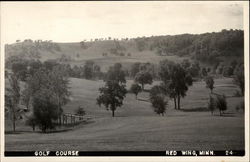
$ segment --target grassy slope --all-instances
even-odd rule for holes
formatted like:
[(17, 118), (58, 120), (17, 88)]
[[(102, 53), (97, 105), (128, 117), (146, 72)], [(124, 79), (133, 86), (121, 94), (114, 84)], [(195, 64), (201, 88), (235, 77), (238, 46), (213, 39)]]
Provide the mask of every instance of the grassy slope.
[[(237, 88), (232, 84), (232, 80), (224, 78), (215, 80), (215, 93), (226, 93), (229, 108), (224, 117), (220, 117), (218, 112), (213, 116), (205, 109), (209, 92), (205, 87), (204, 82), (196, 82), (189, 90), (186, 98), (182, 102), (183, 111), (177, 111), (173, 109), (172, 101), (170, 101), (166, 115), (164, 117), (156, 115), (153, 112), (150, 103), (136, 100), (134, 94), (128, 94), (122, 107), (117, 109), (115, 118), (111, 118), (111, 112), (106, 111), (104, 107), (98, 107), (95, 100), (98, 94), (98, 88), (103, 85), (103, 81), (92, 81), (81, 79), (71, 79), (72, 101), (64, 107), (64, 112), (73, 112), (79, 105), (83, 106), (88, 114), (93, 115), (93, 122), (86, 124), (81, 124), (73, 128), (73, 130), (59, 133), (43, 134), (37, 132), (32, 133), (30, 128), (19, 124), (17, 130), (21, 131), (20, 134), (6, 134), (5, 138), (6, 142), (6, 150), (100, 150), (156, 150), (175, 149), (179, 150), (184, 149), (211, 149), (215, 150), (236, 149), (244, 149), (244, 114), (235, 112), (235, 104), (239, 103), (241, 98), (231, 97)], [(148, 98), (148, 93), (141, 93), (138, 98)], [(8, 120), (6, 123), (6, 129), (11, 129)], [(127, 87), (130, 87), (131, 81), (128, 81)]]
[[(125, 55), (129, 53), (132, 55), (130, 57), (126, 56), (115, 56), (109, 53), (110, 48), (115, 48), (114, 41), (100, 41), (96, 42), (90, 42), (86, 43), (89, 47), (86, 49), (81, 48), (80, 43), (57, 43), (60, 47), (61, 51), (56, 51), (52, 52), (45, 50), (40, 50), (41, 56), (41, 60), (44, 61), (50, 59), (56, 59), (60, 58), (63, 54), (71, 57), (72, 61), (66, 62), (72, 65), (84, 65), (87, 60), (92, 60), (101, 67), (101, 71), (107, 71), (108, 68), (115, 63), (118, 62), (122, 63), (124, 67), (130, 67), (132, 63), (137, 62), (145, 62), (156, 63), (158, 64), (160, 60), (167, 58), (167, 59), (172, 60), (178, 62), (188, 57), (168, 56), (157, 56), (154, 51), (145, 51), (139, 52), (132, 41), (128, 42), (120, 42), (120, 44), (126, 48)], [(7, 54), (9, 53), (14, 53), (18, 54), (18, 49), (22, 48), (20, 43), (15, 43), (17, 44), (12, 44), (10, 50), (6, 55), (7, 57), (12, 54)], [(108, 56), (102, 56), (103, 52), (108, 53)], [(79, 54), (79, 58), (76, 58), (77, 54)]]

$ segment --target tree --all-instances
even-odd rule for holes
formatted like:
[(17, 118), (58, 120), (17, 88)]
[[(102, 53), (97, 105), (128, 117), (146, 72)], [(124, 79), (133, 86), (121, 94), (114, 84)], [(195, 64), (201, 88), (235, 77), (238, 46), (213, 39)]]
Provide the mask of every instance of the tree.
[(70, 94), (68, 85), (69, 83), (68, 79), (67, 74), (64, 67), (60, 65), (55, 65), (57, 66), (53, 66), (51, 70), (47, 70), (43, 68), (36, 71), (36, 73), (28, 78), (26, 83), (26, 87), (24, 91), (24, 95), (23, 93), (25, 101), (27, 98), (27, 104), (30, 97), (34, 103), (33, 96), (40, 93), (40, 91), (47, 90), (51, 93), (51, 97), (53, 97), (53, 104), (57, 105), (57, 114), (62, 114), (62, 106), (66, 104), (68, 102)]
[(117, 63), (115, 64), (109, 68), (109, 69), (106, 75), (105, 81), (111, 81), (116, 82), (120, 84), (124, 84), (126, 83), (125, 74), (124, 70), (122, 70), (122, 65), (119, 63)]
[(58, 112), (58, 105), (54, 102), (54, 98), (53, 93), (50, 89), (42, 89), (34, 96), (33, 105), (33, 112), (36, 123), (42, 131), (44, 133), (48, 130), (46, 129), (51, 129), (55, 128), (55, 124), (53, 121), (59, 118), (60, 114)]
[(20, 98), (20, 87), (18, 77), (17, 78), (16, 74), (11, 74), (9, 78), (9, 83), (10, 87), (8, 88), (6, 88), (5, 102), (5, 106), (8, 108), (11, 115), (11, 117), (13, 128), (14, 133), (16, 129), (16, 123), (18, 107), (19, 102)]
[(200, 67), (199, 62), (194, 62), (196, 63), (193, 63), (189, 69), (189, 72), (192, 77), (198, 77), (199, 75)]
[(161, 114), (163, 116), (166, 110), (166, 105), (167, 107), (168, 102), (165, 97), (165, 95), (164, 88), (160, 86), (154, 86), (150, 91), (150, 100), (155, 112), (160, 115)]
[(117, 107), (121, 107), (123, 105), (123, 101), (126, 95), (127, 91), (125, 87), (126, 87), (125, 73), (124, 72), (122, 69), (122, 68), (121, 64), (118, 63), (111, 67), (110, 68), (104, 81), (105, 81), (105, 86), (101, 88), (99, 88), (100, 95), (97, 99), (97, 103), (99, 106), (103, 105), (105, 106), (107, 110), (111, 110), (112, 112), (112, 117), (114, 117), (114, 113), (117, 108)]
[(148, 72), (140, 71), (142, 72), (137, 73), (135, 77), (135, 82), (139, 82), (137, 83), (141, 84), (142, 88), (143, 91), (144, 89), (144, 85), (147, 84), (152, 84), (153, 80), (152, 75)]
[(15, 73), (15, 74), (21, 81), (25, 81), (27, 76), (27, 61), (22, 59), (21, 58), (18, 62), (14, 62), (13, 61), (12, 66), (11, 68), (13, 73)]
[(180, 99), (181, 97), (185, 97), (188, 90), (188, 86), (191, 86), (193, 82), (192, 77), (189, 75), (187, 73), (178, 63), (177, 65), (175, 65), (171, 72), (170, 77), (171, 75), (171, 82), (169, 84), (169, 89), (173, 89), (171, 90), (176, 93), (177, 99), (177, 108), (180, 109)]
[(209, 101), (208, 104), (208, 108), (211, 112), (212, 116), (213, 114), (213, 113), (216, 107), (216, 103), (214, 98), (210, 95)]
[(220, 116), (221, 116), (223, 111), (227, 110), (227, 104), (225, 95), (219, 96), (221, 95), (217, 95), (216, 103), (216, 107), (218, 108), (220, 112)]
[(171, 61), (165, 60), (161, 62), (160, 63), (160, 70), (159, 75), (162, 81), (167, 93), (172, 98), (174, 98), (175, 107), (176, 109), (180, 109), (180, 99), (181, 97), (185, 97), (186, 93), (188, 90), (188, 86), (191, 86), (193, 81), (192, 77), (188, 73), (180, 64), (177, 64)]
[(173, 85), (172, 82), (171, 77), (172, 71), (175, 65), (175, 63), (166, 59), (160, 62), (160, 68), (159, 75), (162, 82), (162, 86), (166, 88), (165, 89), (170, 98), (173, 98), (174, 100), (175, 109), (177, 109), (176, 98), (177, 98), (177, 94), (175, 90), (172, 85)]
[(142, 91), (141, 85), (140, 87), (139, 85), (135, 83), (131, 85), (130, 91), (135, 94), (137, 100), (137, 97), (138, 93)]
[(242, 68), (241, 70), (237, 70), (239, 71), (235, 74), (234, 79), (234, 83), (240, 87), (242, 96), (244, 96), (244, 92), (245, 82), (244, 75), (244, 71)]
[(69, 83), (68, 77), (66, 75), (64, 69), (60, 66), (55, 66), (49, 74), (48, 73), (49, 81), (50, 89), (52, 90), (55, 97), (56, 102), (58, 109), (58, 114), (61, 114), (62, 112), (62, 106), (66, 104), (68, 102), (70, 94), (68, 85)]
[(86, 61), (85, 65), (84, 66), (84, 75), (86, 79), (92, 79), (93, 77), (93, 70), (94, 62), (92, 61)]
[(212, 76), (209, 76), (205, 78), (206, 85), (207, 89), (208, 87), (211, 91), (212, 94), (214, 87), (214, 80)]

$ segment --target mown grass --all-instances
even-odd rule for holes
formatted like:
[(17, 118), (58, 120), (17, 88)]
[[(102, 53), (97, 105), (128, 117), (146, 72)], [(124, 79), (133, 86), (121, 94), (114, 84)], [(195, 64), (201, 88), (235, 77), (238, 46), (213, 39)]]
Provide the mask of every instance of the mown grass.
[[(219, 116), (219, 112), (216, 111), (214, 117), (206, 108), (210, 90), (205, 88), (205, 82), (196, 82), (190, 87), (186, 97), (180, 101), (182, 110), (178, 111), (174, 109), (173, 103), (170, 99), (165, 116), (158, 116), (153, 111), (150, 102), (136, 100), (134, 95), (129, 93), (124, 100), (124, 105), (115, 112), (115, 117), (111, 118), (111, 112), (106, 110), (104, 107), (99, 107), (96, 103), (96, 99), (98, 95), (98, 88), (105, 84), (101, 81), (94, 81), (72, 78), (70, 86), (72, 93), (71, 101), (64, 108), (64, 112), (71, 113), (79, 106), (85, 107), (86, 113), (93, 116), (92, 122), (80, 124), (71, 128), (71, 130), (62, 132), (43, 134), (39, 132), (32, 132), (30, 128), (24, 125), (24, 121), (18, 122), (17, 128), (18, 134), (5, 134), (5, 147), (7, 151), (20, 150), (80, 150), (85, 151), (132, 150), (160, 150), (173, 149), (177, 150), (190, 149), (197, 149), (226, 150), (224, 149), (237, 150), (244, 149), (244, 113), (235, 111), (235, 107), (240, 101), (242, 97), (232, 97), (234, 93), (239, 88), (232, 84), (232, 79), (228, 78), (216, 79), (214, 92), (227, 95), (228, 108), (223, 117)], [(148, 99), (148, 93), (144, 92), (139, 94), (138, 98)], [(6, 131), (10, 131), (11, 127), (10, 122), (6, 120)], [(129, 80), (126, 87), (129, 88), (133, 81)], [(150, 89), (151, 85), (146, 85), (145, 89)], [(153, 84), (158, 84), (158, 81)]]

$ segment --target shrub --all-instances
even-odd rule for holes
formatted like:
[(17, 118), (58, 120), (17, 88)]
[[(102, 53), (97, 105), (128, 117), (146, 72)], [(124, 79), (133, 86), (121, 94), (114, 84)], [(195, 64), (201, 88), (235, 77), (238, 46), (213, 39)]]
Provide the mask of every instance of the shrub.
[(154, 112), (160, 115), (161, 114), (163, 116), (166, 110), (166, 107), (168, 103), (165, 99), (164, 101), (164, 98), (159, 96), (157, 96), (152, 99), (151, 100), (152, 105), (154, 109)]
[(166, 106), (168, 105), (168, 101), (165, 98), (165, 94), (164, 94), (165, 92), (163, 87), (159, 86), (154, 86), (150, 91), (150, 100), (152, 105), (154, 109), (154, 112), (160, 115), (161, 114), (163, 116), (166, 110)]

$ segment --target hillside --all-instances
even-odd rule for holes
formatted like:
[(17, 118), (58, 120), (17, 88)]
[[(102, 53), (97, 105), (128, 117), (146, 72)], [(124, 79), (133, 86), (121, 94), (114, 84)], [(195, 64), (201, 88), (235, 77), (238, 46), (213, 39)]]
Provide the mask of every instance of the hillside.
[(139, 62), (145, 62), (156, 63), (165, 58), (176, 61), (188, 58), (206, 63), (213, 63), (223, 61), (227, 60), (231, 58), (232, 60), (236, 59), (242, 62), (243, 60), (243, 30), (222, 30), (221, 32), (215, 33), (193, 34), (185, 34), (170, 36), (157, 36), (128, 39), (128, 38), (119, 40), (110, 38), (104, 39), (97, 39), (90, 41), (85, 41), (73, 43), (55, 43), (51, 41), (34, 40), (27, 39), (22, 42), (17, 41), (17, 43), (6, 45), (5, 52), (6, 59), (12, 56), (17, 56), (29, 59), (38, 59), (42, 61), (54, 59), (60, 62), (67, 63), (74, 65), (80, 65), (84, 64), (86, 60), (92, 60), (101, 66), (104, 70), (108, 67), (104, 66), (116, 62), (120, 62), (130, 67), (130, 63)]

